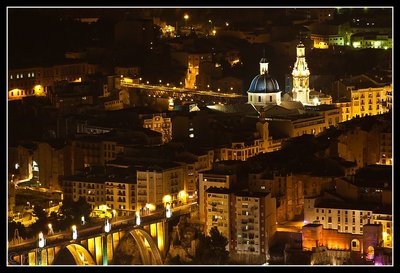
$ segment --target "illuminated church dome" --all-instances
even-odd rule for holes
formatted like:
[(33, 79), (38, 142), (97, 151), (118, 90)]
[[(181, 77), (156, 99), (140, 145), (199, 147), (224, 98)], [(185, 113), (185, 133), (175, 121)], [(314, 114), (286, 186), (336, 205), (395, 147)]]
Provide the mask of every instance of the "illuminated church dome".
[(260, 74), (253, 79), (247, 92), (248, 94), (248, 102), (256, 106), (265, 106), (269, 104), (275, 104), (279, 105), (281, 101), (281, 91), (279, 90), (279, 86), (277, 80), (272, 77), (268, 72), (268, 61), (263, 57), (260, 61)]
[(265, 58), (262, 58), (260, 62), (260, 74), (255, 77), (254, 78), (251, 83), (249, 88), (248, 93), (274, 93), (279, 92), (279, 86), (277, 80), (272, 77), (271, 76), (268, 72), (268, 63)]
[(248, 92), (251, 93), (274, 93), (279, 92), (279, 86), (277, 81), (268, 74), (264, 74), (262, 75), (257, 75), (252, 81), (249, 88)]

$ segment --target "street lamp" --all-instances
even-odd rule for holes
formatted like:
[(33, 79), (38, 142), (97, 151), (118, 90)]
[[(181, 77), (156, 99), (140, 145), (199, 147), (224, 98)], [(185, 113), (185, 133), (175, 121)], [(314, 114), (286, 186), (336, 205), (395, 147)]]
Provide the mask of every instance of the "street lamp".
[(135, 214), (136, 216), (136, 225), (138, 225), (139, 226), (141, 222), (140, 217), (140, 212), (138, 211), (137, 210)]
[(187, 22), (189, 18), (189, 15), (187, 14), (185, 14), (183, 18), (184, 18), (185, 22), (185, 27), (187, 27)]
[(48, 235), (54, 235), (54, 233), (53, 228), (51, 223), (48, 224), (49, 232), (48, 230)]
[(114, 209), (112, 210), (113, 218), (117, 217), (116, 216), (116, 210)]
[(104, 231), (103, 242), (103, 265), (108, 265), (107, 250), (107, 239), (108, 233), (109, 233), (111, 229), (111, 225), (107, 216), (105, 219)]
[(42, 249), (45, 245), (45, 240), (42, 232), (39, 233), (38, 243), (37, 260), (37, 264), (40, 265), (42, 264), (42, 254), (41, 256)]
[(77, 229), (76, 225), (73, 225), (72, 228), (72, 239), (75, 240), (77, 239)]
[(171, 206), (170, 203), (167, 203), (166, 206), (166, 218), (171, 218), (172, 214)]
[(83, 216), (81, 216), (81, 225), (85, 225), (86, 221), (85, 222), (85, 217)]

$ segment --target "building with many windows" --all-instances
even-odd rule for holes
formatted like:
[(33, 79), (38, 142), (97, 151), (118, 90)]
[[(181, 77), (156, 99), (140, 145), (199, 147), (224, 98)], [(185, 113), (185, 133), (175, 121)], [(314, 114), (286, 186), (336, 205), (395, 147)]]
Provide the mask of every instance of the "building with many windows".
[(242, 191), (243, 192), (236, 192), (232, 198), (234, 214), (232, 212), (233, 224), (232, 222), (233, 230), (231, 239), (232, 241), (231, 250), (240, 255), (249, 255), (266, 256), (269, 251), (269, 247), (273, 240), (276, 230), (276, 202), (275, 198), (271, 197), (271, 193), (255, 193)]
[(389, 102), (392, 89), (392, 83), (379, 83), (365, 75), (360, 75), (341, 81), (339, 81), (335, 84), (338, 94), (342, 96), (340, 100), (334, 104), (337, 106), (342, 108), (342, 120), (345, 121), (349, 120), (355, 117), (362, 117), (368, 115), (376, 115), (388, 112), (391, 106)]
[(205, 222), (206, 204), (206, 190), (211, 187), (228, 189), (232, 186), (237, 183), (237, 176), (232, 171), (226, 170), (220, 170), (215, 169), (203, 172), (199, 172), (199, 213), (200, 221)]
[(171, 141), (172, 139), (172, 125), (171, 118), (167, 117), (165, 113), (163, 114), (153, 114), (151, 118), (144, 118), (143, 121), (143, 127), (146, 128), (159, 132), (162, 134), (162, 141), (163, 143), (167, 143)]

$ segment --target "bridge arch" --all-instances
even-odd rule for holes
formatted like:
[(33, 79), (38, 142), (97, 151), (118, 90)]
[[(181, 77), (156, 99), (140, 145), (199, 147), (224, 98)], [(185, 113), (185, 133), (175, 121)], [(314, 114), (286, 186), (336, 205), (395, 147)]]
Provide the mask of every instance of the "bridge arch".
[[(136, 253), (140, 255), (141, 262), (145, 265), (163, 265), (161, 254), (160, 250), (158, 249), (157, 245), (154, 240), (148, 232), (140, 228), (135, 228), (126, 233), (121, 240), (118, 245), (115, 252), (116, 253), (123, 251), (126, 246), (124, 243), (128, 241), (130, 237), (138, 248)], [(118, 257), (121, 257), (123, 255), (114, 255), (113, 264), (117, 265)]]
[(95, 260), (91, 254), (83, 245), (76, 243), (72, 243), (67, 245), (58, 252), (54, 259), (53, 264), (54, 265), (56, 265), (60, 263), (60, 258), (63, 257), (63, 253), (65, 255), (66, 251), (70, 253), (75, 263), (75, 265), (96, 265), (96, 264)]

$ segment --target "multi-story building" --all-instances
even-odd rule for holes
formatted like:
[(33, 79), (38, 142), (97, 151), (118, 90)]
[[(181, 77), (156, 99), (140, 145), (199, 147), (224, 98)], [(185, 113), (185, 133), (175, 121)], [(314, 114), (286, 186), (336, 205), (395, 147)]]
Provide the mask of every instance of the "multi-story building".
[(178, 154), (176, 160), (181, 163), (182, 163), (185, 168), (184, 175), (185, 175), (184, 184), (184, 190), (188, 199), (184, 201), (193, 200), (197, 200), (198, 196), (199, 182), (199, 172), (211, 170), (214, 159), (214, 150), (210, 150), (206, 151), (197, 151), (185, 152)]
[(231, 227), (232, 226), (231, 219), (230, 211), (231, 207), (230, 207), (232, 195), (230, 190), (226, 188), (222, 188), (210, 187), (205, 192), (205, 234), (208, 234), (212, 227), (216, 226), (222, 235), (228, 239), (228, 244), (225, 249), (230, 250)]
[(298, 177), (291, 174), (284, 174), (262, 171), (261, 172), (249, 174), (249, 191), (254, 192), (258, 192), (271, 193), (271, 196), (275, 198), (277, 203), (276, 208), (276, 218), (278, 222), (291, 220), (302, 215), (304, 206), (304, 191), (303, 180)]
[(244, 192), (245, 191), (236, 193), (232, 196), (232, 208), (233, 212), (231, 218), (232, 219), (231, 226), (232, 226), (231, 245), (230, 250), (237, 254), (265, 256), (269, 253), (269, 247), (271, 244), (276, 231), (276, 202), (275, 198), (271, 197), (271, 193), (260, 193)]
[(69, 145), (51, 143), (43, 142), (36, 142), (36, 146), (35, 150), (33, 154), (33, 159), (32, 163), (35, 161), (38, 172), (38, 180), (42, 186), (54, 190), (60, 190), (59, 179), (60, 177), (66, 175), (71, 175), (72, 171), (70, 168), (70, 160), (71, 150)]
[(105, 183), (105, 195), (107, 208), (116, 209), (117, 215), (134, 215), (138, 208), (136, 200), (137, 190), (137, 186), (135, 177), (119, 178), (112, 177), (113, 182), (109, 177)]
[(146, 206), (146, 204), (150, 204), (154, 206), (154, 208), (163, 208), (165, 205), (165, 201), (164, 197), (169, 195), (170, 197), (168, 201), (172, 206), (183, 203), (182, 196), (178, 194), (184, 190), (184, 167), (180, 164), (172, 162), (154, 162), (146, 163), (144, 162), (137, 166), (137, 198), (138, 208), (142, 208)]
[(69, 199), (74, 201), (78, 201), (82, 197), (90, 204), (92, 209), (98, 209), (101, 205), (106, 204), (105, 177), (86, 176), (80, 175), (82, 176), (74, 176), (66, 177), (62, 178), (61, 183), (62, 190), (64, 194), (64, 199)]
[(117, 141), (99, 137), (86, 136), (81, 138), (73, 140), (71, 144), (72, 150), (72, 159), (71, 166), (74, 171), (81, 169), (85, 167), (94, 166), (104, 166), (106, 162), (110, 161), (115, 159), (117, 155)]
[(167, 117), (165, 113), (161, 114), (153, 114), (151, 118), (147, 118), (143, 119), (143, 127), (146, 128), (159, 132), (162, 134), (162, 139), (163, 143), (167, 143), (171, 141), (172, 139), (172, 125), (171, 118)]
[(362, 117), (366, 115), (376, 115), (388, 112), (391, 106), (390, 106), (388, 94), (390, 95), (392, 91), (392, 83), (379, 83), (365, 75), (360, 75), (341, 81), (337, 81), (335, 87), (339, 96), (342, 96), (342, 101), (337, 102), (336, 105), (342, 108), (343, 121), (349, 120), (355, 117)]
[(392, 35), (390, 34), (385, 34), (375, 33), (369, 32), (371, 33), (357, 33), (352, 35), (351, 38), (351, 45), (355, 48), (364, 48), (385, 49), (391, 49), (392, 47)]
[(101, 210), (104, 206), (110, 210), (115, 210), (115, 216), (134, 215), (138, 209), (136, 199), (137, 190), (136, 185), (135, 170), (131, 168), (118, 168), (112, 167), (107, 169), (107, 173), (97, 173), (89, 171), (85, 174), (83, 174), (62, 178), (61, 184), (64, 194), (64, 198), (76, 201), (82, 196), (91, 206), (92, 210)]
[(381, 164), (392, 165), (392, 158), (391, 125), (392, 127), (391, 120), (386, 120), (385, 115), (381, 115), (377, 116), (361, 119), (354, 119), (343, 124), (344, 129), (338, 138), (337, 147), (337, 155), (346, 160), (356, 162), (358, 168), (364, 167), (368, 165)]
[(282, 136), (286, 138), (291, 137), (295, 137), (300, 136), (304, 134), (312, 134), (316, 135), (324, 131), (328, 127), (329, 122), (326, 121), (326, 117), (322, 115), (310, 114), (302, 114), (304, 115), (290, 116), (279, 118), (278, 117), (268, 120), (270, 131)]
[(342, 123), (342, 116), (341, 109), (333, 105), (321, 104), (322, 105), (312, 106), (306, 106), (305, 109), (309, 111), (311, 113), (313, 112), (319, 115), (324, 116), (325, 120), (325, 123), (324, 128), (328, 128), (332, 126), (337, 126), (341, 121)]
[(38, 67), (15, 69), (8, 70), (8, 82), (9, 100), (20, 99), (27, 96), (45, 96), (48, 92), (48, 88), (58, 81), (79, 82), (84, 81), (90, 75), (94, 74), (98, 71), (98, 67), (96, 65), (85, 63), (75, 63), (71, 64), (56, 65), (51, 67)]
[(378, 160), (377, 164), (389, 165), (392, 165), (393, 162), (392, 157), (392, 128), (387, 126), (386, 130), (380, 132), (379, 135), (379, 162)]
[(196, 83), (196, 79), (197, 77), (200, 73), (200, 64), (206, 62), (212, 62), (212, 53), (195, 53), (191, 54), (188, 54), (188, 63), (187, 61), (188, 66), (187, 73), (185, 79), (185, 88), (194, 89), (197, 87)]
[(240, 260), (250, 256), (261, 258), (265, 263), (265, 257), (268, 255), (270, 246), (273, 241), (276, 230), (276, 200), (268, 193), (246, 192), (247, 191), (236, 192), (227, 188), (210, 187), (205, 192), (205, 231), (207, 232), (215, 225), (218, 229), (228, 240), (227, 250), (235, 254), (235, 258)]
[(340, 233), (363, 234), (364, 225), (370, 224), (381, 224), (385, 232), (383, 240), (384, 247), (392, 247), (392, 215), (389, 208), (380, 208), (373, 204), (358, 202), (346, 202), (334, 200), (328, 200), (313, 198), (305, 198), (304, 213), (304, 219), (305, 223), (313, 223), (322, 224), (323, 228), (336, 230)]
[(218, 148), (218, 160), (240, 160), (245, 161), (249, 158), (261, 153), (276, 151), (281, 148), (281, 139), (273, 139), (269, 132), (269, 123), (265, 120), (261, 120), (256, 123), (256, 127), (257, 131), (255, 134), (256, 137), (251, 141), (232, 142), (230, 146)]
[(199, 172), (199, 217), (202, 222), (205, 222), (205, 216), (206, 208), (205, 204), (206, 200), (206, 190), (211, 187), (222, 188), (229, 189), (232, 185), (236, 184), (237, 179), (236, 175), (231, 171), (227, 171), (217, 170), (213, 169), (213, 170), (203, 172)]

